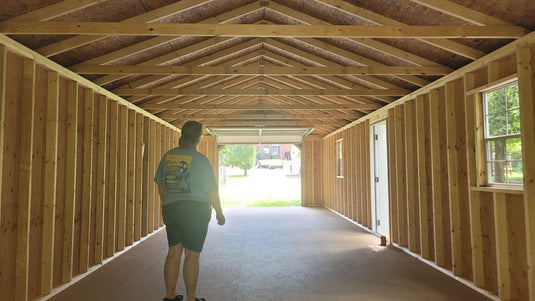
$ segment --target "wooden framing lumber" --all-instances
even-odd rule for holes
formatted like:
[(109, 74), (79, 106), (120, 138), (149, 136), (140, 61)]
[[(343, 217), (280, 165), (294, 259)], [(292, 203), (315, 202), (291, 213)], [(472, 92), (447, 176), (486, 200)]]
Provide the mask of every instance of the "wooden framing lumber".
[(366, 110), (371, 109), (371, 110), (379, 108), (379, 104), (330, 104), (320, 105), (308, 104), (304, 105), (284, 104), (227, 104), (177, 104), (170, 103), (166, 104), (153, 104), (141, 105), (141, 107), (147, 110), (201, 110), (205, 109), (214, 110)]
[(149, 212), (150, 204), (149, 206), (150, 198), (150, 182), (153, 182), (153, 178), (149, 171), (151, 161), (149, 156), (151, 155), (150, 146), (150, 121), (148, 117), (143, 117), (142, 126), (142, 144), (141, 148), (142, 152), (142, 167), (141, 210), (141, 237), (145, 237), (149, 232), (149, 222), (150, 210)]
[[(4, 45), (0, 45), (0, 124), (5, 124), (6, 106), (6, 95), (7, 57), (7, 49)], [(4, 154), (4, 149), (5, 125), (0, 128), (0, 168), (4, 169), (3, 168)], [(2, 204), (2, 185), (0, 184), (0, 209)], [(0, 182), (2, 184), (3, 173), (0, 169)]]
[(509, 23), (498, 19), (491, 16), (466, 7), (455, 3), (455, 2), (447, 0), (411, 0), (411, 1), (425, 6), (441, 12), (474, 24), (479, 25), (486, 25), (490, 26), (495, 25), (509, 25)]
[(417, 175), (418, 177), (417, 158), (417, 143), (415, 132), (416, 131), (415, 100), (405, 103), (405, 130), (404, 134), (405, 142), (405, 156), (406, 168), (405, 172), (406, 184), (406, 198), (405, 202), (407, 203), (408, 237), (408, 242), (409, 248), (413, 253), (418, 253), (420, 248), (419, 249), (420, 238), (418, 234), (419, 221), (417, 192), (418, 186)]
[(118, 167), (119, 139), (119, 106), (117, 102), (108, 100), (109, 104), (109, 123), (108, 127), (109, 143), (108, 172), (106, 177), (107, 179), (107, 186), (108, 190), (106, 194), (108, 206), (107, 216), (106, 216), (108, 228), (106, 235), (106, 243), (105, 258), (112, 257), (116, 249), (116, 225), (118, 189), (117, 186)]
[(143, 155), (144, 157), (143, 140), (144, 129), (143, 125), (144, 121), (142, 115), (134, 112), (136, 117), (135, 124), (136, 131), (135, 140), (135, 159), (132, 161), (135, 161), (135, 173), (134, 196), (133, 200), (134, 202), (134, 220), (133, 224), (134, 230), (134, 241), (139, 241), (141, 237), (143, 197), (142, 198), (143, 190), (143, 180), (147, 181), (148, 179), (143, 177)]
[(81, 273), (86, 272), (89, 266), (90, 232), (91, 207), (93, 180), (93, 150), (94, 114), (94, 95), (93, 91), (85, 88), (83, 105), (84, 109), (84, 128), (83, 135), (84, 139), (83, 146), (83, 177), (82, 196), (82, 206), (80, 250), (80, 263), (79, 268)]
[(122, 98), (107, 90), (61, 66), (44, 57), (36, 52), (29, 49), (17, 43), (3, 34), (0, 34), (0, 44), (4, 45), (11, 51), (16, 54), (21, 56), (21, 57), (35, 60), (36, 64), (42, 65), (52, 71), (56, 71), (62, 77), (78, 82), (79, 84), (91, 89), (97, 93), (106, 96), (108, 99), (113, 100), (150, 118), (166, 124), (178, 132), (180, 130), (164, 121)]
[(126, 242), (126, 219), (127, 197), (127, 177), (128, 147), (128, 109), (121, 105), (119, 108), (118, 143), (118, 156), (117, 187), (117, 204), (116, 209), (117, 213), (116, 222), (116, 251), (120, 251), (124, 250)]
[[(403, 23), (385, 16), (352, 4), (339, 0), (315, 0), (333, 8), (341, 10), (345, 13), (350, 13), (353, 15), (378, 25), (395, 26), (407, 26)], [(445, 39), (434, 39), (418, 38), (418, 40), (433, 46), (438, 47), (443, 49), (474, 60), (481, 57), (485, 54), (478, 50), (466, 46), (457, 42)]]
[(398, 226), (397, 194), (397, 182), (396, 159), (396, 153), (395, 149), (396, 141), (395, 128), (396, 120), (395, 109), (393, 108), (388, 111), (387, 125), (388, 165), (389, 197), (389, 201), (390, 229), (390, 241), (394, 243), (399, 243)]
[(450, 196), (449, 196), (451, 220), (451, 224), (453, 255), (453, 273), (458, 276), (463, 275), (461, 233), (461, 222), (459, 198), (459, 185), (458, 183), (460, 175), (458, 169), (458, 151), (459, 147), (458, 142), (456, 107), (456, 99), (457, 95), (455, 82), (446, 83), (446, 114), (448, 150), (447, 154), (449, 187)]
[(154, 211), (157, 210), (159, 201), (158, 192), (157, 193), (158, 187), (152, 179), (154, 174), (155, 176), (157, 166), (155, 165), (160, 163), (157, 158), (155, 147), (156, 135), (156, 123), (154, 120), (150, 120), (149, 125), (149, 142), (148, 146), (149, 166), (149, 174), (152, 180), (149, 182), (148, 207), (148, 233), (152, 233), (154, 230)]
[[(62, 281), (66, 283), (71, 281), (73, 272), (74, 235), (75, 213), (75, 209), (77, 185), (77, 172), (78, 166), (77, 161), (78, 153), (84, 152), (78, 148), (78, 118), (83, 119), (83, 116), (78, 116), (78, 108), (79, 104), (78, 87), (77, 83), (73, 81), (68, 81), (67, 100), (67, 124), (65, 162), (66, 169), (65, 180), (65, 214), (63, 252), (62, 277)], [(80, 186), (78, 189), (81, 190)]]
[(137, 89), (118, 89), (114, 91), (117, 95), (123, 96), (136, 95), (167, 95), (171, 96), (186, 95), (224, 95), (247, 96), (266, 96), (270, 95), (283, 96), (309, 96), (313, 95), (330, 96), (402, 96), (408, 94), (409, 91), (402, 89), (372, 89), (360, 88), (362, 89), (326, 90), (298, 89), (166, 89), (156, 88), (152, 89), (142, 88)]
[(429, 108), (428, 105), (428, 100), (423, 95), (416, 98), (415, 106), (416, 104), (416, 139), (415, 143), (417, 148), (417, 156), (418, 188), (416, 201), (419, 206), (420, 244), (422, 257), (428, 259), (431, 257), (430, 250), (430, 241), (428, 217), (428, 186), (427, 184), (428, 180), (427, 167), (427, 163), (426, 159), (429, 155), (426, 148), (426, 144), (428, 144), (428, 137), (426, 137), (426, 132), (429, 128), (429, 117), (427, 113)]
[(257, 114), (236, 113), (226, 114), (219, 114), (215, 113), (207, 114), (199, 113), (201, 114), (171, 113), (160, 113), (156, 115), (165, 120), (174, 119), (190, 119), (190, 118), (207, 120), (210, 119), (281, 119), (310, 119), (308, 118), (317, 119), (346, 119), (353, 120), (361, 116), (360, 114), (348, 113), (299, 113), (275, 113)]
[[(470, 190), (469, 197), (469, 205), (471, 232), (472, 264), (473, 268), (473, 281), (476, 286), (481, 287), (485, 286), (482, 233), (481, 206), (480, 194), (476, 191)], [(468, 184), (469, 187), (477, 186), (477, 177), (476, 144), (476, 96), (467, 94), (465, 97), (465, 112), (466, 134), (467, 156)], [(471, 89), (475, 84), (475, 77), (474, 73), (469, 73), (464, 76), (465, 86), (465, 90)]]
[(258, 37), (305, 37), (328, 38), (338, 37), (355, 38), (487, 38), (491, 39), (506, 38), (520, 38), (527, 33), (526, 29), (516, 26), (381, 26), (327, 25), (278, 25), (256, 24), (214, 24), (170, 23), (148, 23), (138, 22), (134, 23), (116, 22), (75, 22), (7, 21), (0, 24), (0, 32), (7, 34), (44, 34), (109, 36), (107, 35), (170, 36), (205, 36)]
[(43, 232), (41, 262), (41, 294), (49, 294), (53, 286), (54, 246), (55, 219), (56, 197), (57, 156), (58, 140), (58, 116), (59, 94), (59, 78), (57, 72), (48, 72), (46, 130), (46, 138), (44, 182), (44, 193), (43, 200), (44, 204), (43, 219)]
[(71, 68), (72, 71), (81, 74), (161, 74), (168, 75), (172, 74), (179, 75), (256, 75), (260, 74), (267, 75), (347, 75), (443, 75), (452, 71), (451, 68), (443, 66), (368, 66), (358, 67), (354, 66), (334, 67), (273, 67), (269, 66), (249, 67), (235, 67), (227, 65), (219, 66), (161, 66), (117, 65), (97, 65), (81, 64)]
[(519, 91), (521, 122), (522, 134), (521, 132), (523, 168), (524, 190), (525, 227), (526, 231), (528, 276), (529, 300), (535, 300), (535, 162), (532, 155), (535, 151), (535, 80), (533, 77), (533, 73), (535, 62), (535, 57), (533, 49), (528, 47), (523, 47), (518, 49), (517, 54), (517, 67), (519, 79)]
[(134, 204), (136, 176), (135, 174), (136, 162), (135, 158), (136, 156), (136, 143), (136, 120), (135, 111), (129, 110), (128, 113), (128, 132), (127, 136), (128, 141), (127, 152), (127, 178), (125, 179), (127, 182), (127, 191), (126, 195), (127, 199), (126, 208), (126, 246), (132, 245), (134, 237)]
[(398, 231), (399, 239), (398, 237), (399, 245), (404, 247), (408, 247), (408, 227), (407, 212), (406, 195), (407, 191), (406, 184), (407, 179), (405, 173), (406, 168), (405, 157), (405, 142), (403, 136), (405, 126), (404, 111), (404, 106), (397, 106), (395, 109), (396, 148), (396, 168), (398, 181), (396, 182), (397, 186), (397, 206), (399, 214), (398, 215)]
[(498, 290), (500, 299), (507, 301), (511, 300), (511, 280), (510, 275), (509, 252), (509, 239), (507, 218), (506, 214), (507, 210), (506, 198), (505, 194), (499, 193), (494, 193), (493, 195), (496, 241), (496, 252), (498, 271)]
[(104, 96), (100, 95), (97, 99), (99, 103), (98, 114), (99, 120), (98, 125), (97, 170), (95, 171), (97, 174), (96, 189), (95, 236), (94, 255), (93, 262), (97, 264), (101, 263), (104, 256), (104, 252), (103, 247), (105, 238), (104, 237), (105, 209), (107, 182), (107, 162), (106, 157), (108, 122), (108, 99)]
[[(156, 9), (150, 11), (146, 13), (129, 18), (120, 22), (120, 23), (127, 24), (133, 22), (151, 22), (188, 9), (199, 6), (209, 1), (206, 0), (188, 0), (175, 3)], [(59, 42), (48, 45), (39, 49), (38, 52), (45, 56), (50, 57), (86, 44), (106, 38), (102, 36), (77, 36)]]
[(33, 11), (28, 13), (11, 19), (9, 20), (16, 21), (46, 21), (83, 9), (102, 2), (107, 0), (67, 0)]
[(33, 145), (34, 134), (35, 78), (35, 62), (31, 60), (23, 60), (23, 67), (21, 108), (20, 131), (20, 146), (19, 150), (20, 158), (20, 165), (18, 189), (19, 193), (18, 200), (16, 260), (15, 300), (28, 300), (29, 255), (30, 217), (32, 183), (31, 179), (32, 171)]

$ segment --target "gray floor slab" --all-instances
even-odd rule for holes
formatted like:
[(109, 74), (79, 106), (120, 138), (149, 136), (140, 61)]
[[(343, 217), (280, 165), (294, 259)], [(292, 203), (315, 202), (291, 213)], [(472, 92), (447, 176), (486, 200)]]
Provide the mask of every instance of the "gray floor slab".
[[(201, 273), (197, 296), (212, 301), (233, 301), (318, 300), (431, 300), (438, 301), (465, 300), (476, 301), (489, 299), (461, 283), (405, 253), (392, 247), (379, 247), (379, 239), (325, 208), (234, 208), (226, 210), (227, 225), (220, 227), (212, 220), (204, 250), (201, 257)], [(164, 294), (163, 265), (167, 249), (165, 230), (164, 229), (49, 300), (56, 301), (75, 300), (79, 301), (134, 300), (161, 300)], [(184, 285), (180, 276), (177, 293), (184, 294)]]

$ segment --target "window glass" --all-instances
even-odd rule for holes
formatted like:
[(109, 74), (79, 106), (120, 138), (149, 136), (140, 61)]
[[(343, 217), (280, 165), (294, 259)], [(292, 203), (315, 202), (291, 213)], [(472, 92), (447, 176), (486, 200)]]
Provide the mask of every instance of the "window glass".
[(485, 136), (487, 159), (487, 171), (489, 183), (500, 184), (523, 184), (522, 157), (522, 148), (520, 134), (520, 115), (518, 87), (518, 83), (513, 83), (488, 92), (483, 93), (485, 130)]

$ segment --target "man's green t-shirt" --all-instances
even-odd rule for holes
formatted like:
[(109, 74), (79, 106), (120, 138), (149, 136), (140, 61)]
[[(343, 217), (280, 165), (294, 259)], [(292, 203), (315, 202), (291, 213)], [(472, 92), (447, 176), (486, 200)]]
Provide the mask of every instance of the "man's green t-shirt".
[(217, 186), (217, 184), (211, 164), (207, 157), (194, 149), (188, 149), (174, 148), (167, 152), (162, 158), (154, 179), (157, 184), (165, 187), (165, 192), (162, 206), (182, 200), (190, 200), (210, 203), (207, 191)]

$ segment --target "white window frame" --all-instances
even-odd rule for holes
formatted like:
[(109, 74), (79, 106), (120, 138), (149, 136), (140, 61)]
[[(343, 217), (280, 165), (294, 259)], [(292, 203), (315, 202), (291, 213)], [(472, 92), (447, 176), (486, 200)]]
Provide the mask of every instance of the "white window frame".
[(506, 114), (506, 129), (508, 129), (507, 117), (509, 113), (520, 109), (519, 107), (511, 109), (507, 107), (508, 102), (506, 98), (506, 110), (502, 112), (488, 114), (487, 96), (486, 95), (494, 91), (502, 89), (506, 89), (513, 85), (518, 85), (518, 81), (508, 83), (505, 83), (499, 86), (482, 92), (481, 97), (483, 111), (484, 141), (483, 141), (485, 152), (485, 166), (487, 177), (486, 182), (487, 180), (488, 185), (507, 186), (522, 186), (522, 183), (510, 183), (510, 176), (507, 171), (510, 164), (514, 162), (522, 162), (522, 157), (518, 160), (510, 160), (506, 157), (504, 161), (503, 161), (506, 166), (505, 178), (505, 182), (500, 182), (492, 181), (492, 165), (500, 161), (490, 160), (490, 143), (497, 141), (506, 141), (510, 139), (521, 138), (521, 128), (519, 133), (501, 135), (499, 136), (489, 136), (489, 126), (488, 124), (489, 120), (488, 116), (500, 114)]

